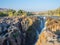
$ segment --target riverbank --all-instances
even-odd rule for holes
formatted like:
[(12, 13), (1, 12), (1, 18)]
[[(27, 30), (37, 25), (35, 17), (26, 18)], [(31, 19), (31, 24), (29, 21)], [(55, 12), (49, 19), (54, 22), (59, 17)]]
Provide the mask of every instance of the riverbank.
[(45, 28), (44, 26), (45, 30), (44, 28), (43, 31), (39, 36), (39, 38), (36, 44), (37, 45), (60, 45), (60, 18), (53, 18), (49, 17), (48, 19), (47, 17), (47, 20), (45, 24)]

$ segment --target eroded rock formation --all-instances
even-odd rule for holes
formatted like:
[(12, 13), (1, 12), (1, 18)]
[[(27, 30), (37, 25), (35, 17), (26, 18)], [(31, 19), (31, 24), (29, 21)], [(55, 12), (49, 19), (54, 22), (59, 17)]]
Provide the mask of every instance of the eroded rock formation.
[[(46, 19), (43, 18), (45, 17), (36, 17), (38, 16), (32, 17), (34, 16), (28, 17), (30, 16), (25, 17), (21, 17), (17, 16), (19, 17), (4, 17), (2, 18), (1, 16), (0, 21), (0, 45), (60, 45), (60, 19), (50, 18), (52, 17), (46, 17)], [(45, 23), (45, 21), (46, 21), (46, 22)]]
[(60, 19), (59, 18), (57, 19), (49, 17), (48, 17), (46, 21), (45, 27), (46, 28), (42, 30), (44, 30), (39, 36), (39, 38), (37, 42), (36, 41), (36, 45), (60, 45)]
[[(44, 21), (43, 21), (44, 19), (43, 18), (39, 18), (35, 16), (34, 18), (32, 15), (31, 17), (3, 17), (3, 18), (0, 18), (0, 38), (1, 40), (0, 40), (0, 45), (34, 45), (36, 42), (38, 38), (38, 34), (40, 34), (41, 31), (44, 26), (42, 24), (43, 24)], [(42, 26), (41, 26), (42, 25)]]

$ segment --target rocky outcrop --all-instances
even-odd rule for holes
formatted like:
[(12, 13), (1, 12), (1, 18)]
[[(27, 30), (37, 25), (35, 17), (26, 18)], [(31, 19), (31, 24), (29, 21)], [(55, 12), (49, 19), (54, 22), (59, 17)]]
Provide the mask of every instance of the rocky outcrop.
[(60, 27), (59, 29), (60, 25), (60, 20), (59, 18), (55, 19), (57, 18), (48, 17), (44, 18), (45, 17), (41, 17), (37, 16), (39, 17), (35, 16), (34, 17), (32, 16), (22, 17), (16, 16), (18, 17), (0, 17), (0, 45), (60, 45)]
[[(43, 21), (44, 23), (44, 19), (43, 18), (39, 18), (35, 16), (36, 17), (30, 16), (32, 17), (26, 16), (28, 17), (22, 17), (16, 16), (18, 17), (1, 17), (0, 20), (0, 37), (1, 41), (0, 39), (0, 45), (34, 45), (36, 42), (38, 38), (38, 34), (40, 34), (42, 29), (43, 29), (44, 26), (41, 24), (44, 24)], [(41, 25), (42, 25), (42, 26), (41, 27)]]
[(59, 18), (55, 19), (55, 18), (48, 17), (46, 21), (45, 27), (46, 28), (42, 30), (44, 30), (39, 36), (39, 38), (37, 42), (36, 41), (36, 45), (60, 45), (60, 19)]

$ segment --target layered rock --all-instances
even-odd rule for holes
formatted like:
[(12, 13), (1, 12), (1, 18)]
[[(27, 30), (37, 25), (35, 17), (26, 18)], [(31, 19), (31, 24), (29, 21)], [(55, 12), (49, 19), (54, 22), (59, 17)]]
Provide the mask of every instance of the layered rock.
[[(60, 19), (59, 18), (58, 19), (52, 18), (51, 17), (48, 17), (46, 21), (46, 24), (45, 24), (45, 29), (43, 29), (44, 31), (39, 35), (39, 38), (38, 41), (36, 42), (36, 45), (60, 45), (60, 40), (59, 39), (60, 39), (60, 32), (59, 31), (60, 31)], [(58, 42), (59, 41), (59, 42)]]
[[(46, 18), (46, 23), (44, 17), (36, 17), (38, 16), (32, 17), (34, 16), (21, 17), (17, 16), (19, 17), (6, 17), (0, 18), (0, 45), (8, 45), (6, 44), (10, 45), (8, 44), (13, 45), (60, 45), (60, 27), (59, 29), (60, 25), (60, 19), (57, 19), (49, 17)], [(44, 26), (45, 26), (45, 27), (44, 28)]]
[[(34, 45), (36, 42), (38, 38), (38, 34), (40, 34), (41, 33), (41, 31), (44, 26), (42, 24), (43, 24), (44, 21), (43, 21), (44, 19), (43, 18), (39, 18), (35, 16), (35, 17), (31, 16), (30, 18), (28, 15), (27, 17), (3, 17), (3, 18), (0, 18), (0, 38), (1, 40), (0, 40), (0, 43), (1, 45), (7, 45), (7, 44), (9, 45), (10, 44), (10, 45)], [(42, 26), (41, 26), (42, 25)]]

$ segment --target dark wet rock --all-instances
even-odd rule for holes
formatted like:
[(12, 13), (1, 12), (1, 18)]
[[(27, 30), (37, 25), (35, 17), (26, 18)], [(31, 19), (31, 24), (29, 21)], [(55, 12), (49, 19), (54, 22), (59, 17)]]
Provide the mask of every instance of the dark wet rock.
[(34, 45), (36, 42), (38, 38), (38, 36), (41, 32), (44, 27), (44, 19), (43, 18), (41, 19), (36, 19), (34, 23), (33, 21), (33, 24), (27, 29), (26, 34), (26, 44), (24, 45)]
[(38, 41), (37, 40), (36, 45), (60, 45), (60, 19), (56, 18), (58, 19), (54, 18), (48, 18), (46, 21), (45, 26), (42, 32), (39, 36)]
[(4, 38), (3, 43), (3, 45), (6, 43), (6, 45), (7, 45), (7, 40), (10, 45), (11, 42), (11, 45), (34, 45), (36, 42), (38, 38), (38, 36), (41, 32), (41, 31), (44, 27), (44, 23), (45, 23), (43, 18), (33, 17), (26, 17), (22, 18), (18, 17), (3, 17), (5, 18), (0, 18), (2, 19), (0, 23), (0, 37), (3, 38)]
[(29, 27), (26, 33), (26, 43), (25, 41), (26, 44), (24, 45), (34, 45), (38, 38), (38, 34), (37, 30), (32, 27)]

